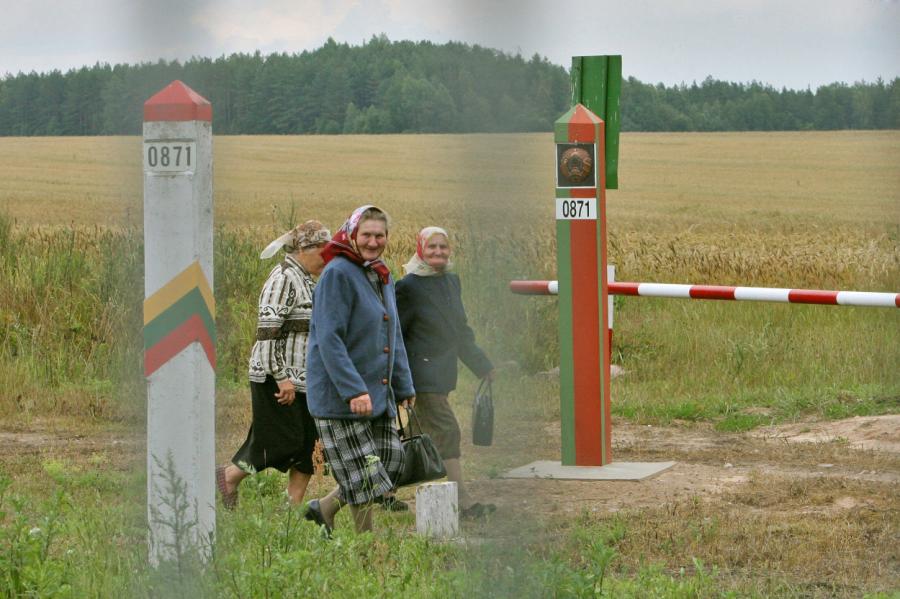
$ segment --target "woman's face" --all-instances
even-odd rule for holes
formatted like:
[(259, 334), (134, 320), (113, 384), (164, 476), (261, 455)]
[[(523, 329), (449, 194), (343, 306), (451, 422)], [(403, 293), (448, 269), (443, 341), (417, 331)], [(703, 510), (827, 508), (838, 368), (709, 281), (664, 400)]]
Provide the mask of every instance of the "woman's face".
[(443, 234), (435, 234), (430, 237), (425, 244), (422, 252), (424, 262), (429, 266), (438, 271), (443, 271), (447, 266), (451, 252), (448, 240)]
[(378, 259), (384, 251), (388, 238), (386, 226), (386, 222), (379, 220), (365, 220), (359, 224), (356, 235), (356, 242), (359, 252), (364, 260), (371, 261)]

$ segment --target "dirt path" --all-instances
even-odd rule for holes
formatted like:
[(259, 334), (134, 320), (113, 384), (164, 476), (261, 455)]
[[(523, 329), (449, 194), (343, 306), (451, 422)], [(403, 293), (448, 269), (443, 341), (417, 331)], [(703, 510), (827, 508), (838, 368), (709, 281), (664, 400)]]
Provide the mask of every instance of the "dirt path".
[[(746, 433), (721, 433), (706, 425), (671, 426), (662, 427), (615, 423), (613, 452), (616, 461), (676, 461), (676, 465), (654, 478), (638, 482), (614, 481), (509, 480), (500, 478), (475, 482), (473, 486), (479, 494), (501, 505), (527, 509), (532, 513), (550, 516), (588, 511), (613, 513), (623, 509), (655, 507), (692, 498), (710, 502), (727, 501), (730, 494), (738, 491), (756, 477), (765, 477), (769, 480), (797, 481), (812, 478), (836, 479), (879, 486), (900, 484), (900, 414), (874, 417), (862, 417), (832, 422), (784, 425), (759, 429)], [(830, 507), (819, 505), (816, 509), (853, 509), (865, 502), (857, 495), (844, 497), (837, 493)], [(545, 428), (548, 439), (559, 438), (559, 424)]]
[[(587, 511), (612, 513), (620, 510), (658, 506), (692, 497), (715, 502), (759, 476), (793, 481), (814, 477), (884, 485), (900, 485), (900, 414), (874, 417), (859, 417), (838, 421), (783, 425), (758, 429), (747, 433), (722, 433), (705, 424), (674, 426), (642, 426), (619, 422), (614, 425), (614, 453), (616, 461), (677, 461), (675, 466), (654, 478), (639, 482), (535, 480), (488, 478), (472, 481), (472, 488), (478, 497), (507, 507), (524, 508), (537, 515), (549, 516)], [(110, 432), (75, 432), (48, 425), (35, 425), (32, 430), (0, 431), (0, 454), (26, 459), (67, 459), (76, 464), (86, 462), (98, 453), (121, 455), (120, 467), (141, 462), (145, 441), (136, 436)], [(559, 426), (557, 422), (542, 429), (549, 446), (559, 442)], [(833, 509), (851, 509), (859, 505), (860, 499), (835, 497)]]

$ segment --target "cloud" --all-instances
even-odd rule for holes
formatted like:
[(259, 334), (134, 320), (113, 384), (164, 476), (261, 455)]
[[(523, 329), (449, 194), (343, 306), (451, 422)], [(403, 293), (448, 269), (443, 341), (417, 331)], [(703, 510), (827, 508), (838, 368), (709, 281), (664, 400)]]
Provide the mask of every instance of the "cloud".
[(216, 0), (194, 13), (192, 25), (205, 31), (216, 46), (227, 52), (260, 50), (264, 52), (287, 51), (291, 52), (303, 50), (320, 44), (329, 37), (359, 4), (361, 0), (331, 0), (327, 2), (312, 0), (272, 0), (265, 2), (248, 3), (240, 0)]
[(566, 67), (573, 55), (622, 54), (625, 73), (646, 81), (673, 83), (703, 79), (707, 75), (734, 81), (758, 80), (798, 88), (841, 80), (850, 82), (880, 76), (889, 79), (900, 75), (900, 3), (896, 0), (723, 0), (702, 3), (695, 0), (571, 0), (561, 3), (556, 0), (237, 0), (81, 0), (77, 2), (0, 0), (0, 73), (34, 69), (70, 68), (97, 62), (132, 62), (229, 54), (235, 52), (297, 52), (318, 47), (329, 37), (356, 44), (384, 32), (391, 40), (463, 41), (529, 57), (536, 52)]

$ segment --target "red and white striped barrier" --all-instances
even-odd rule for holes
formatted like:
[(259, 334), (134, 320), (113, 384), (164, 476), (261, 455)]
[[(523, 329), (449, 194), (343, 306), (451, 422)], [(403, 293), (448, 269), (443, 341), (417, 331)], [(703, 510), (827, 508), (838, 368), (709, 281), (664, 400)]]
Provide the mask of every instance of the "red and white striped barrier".
[[(703, 299), (815, 304), (872, 307), (900, 307), (900, 293), (893, 293), (796, 289), (702, 285), (619, 282), (610, 281), (608, 287), (610, 295), (624, 295), (689, 299)], [(558, 281), (511, 281), (509, 286), (512, 293), (531, 295), (558, 295)]]

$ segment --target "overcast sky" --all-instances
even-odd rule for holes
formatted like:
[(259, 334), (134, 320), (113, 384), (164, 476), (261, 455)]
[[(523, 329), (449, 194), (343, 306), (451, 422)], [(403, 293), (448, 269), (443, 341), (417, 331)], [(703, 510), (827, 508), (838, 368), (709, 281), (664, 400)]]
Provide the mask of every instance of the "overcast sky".
[(792, 88), (806, 88), (836, 81), (851, 82), (900, 76), (900, 0), (457, 0), (79, 0), (0, 0), (0, 75), (22, 71), (66, 70), (86, 64), (184, 59), (194, 55), (216, 57), (234, 52), (297, 52), (318, 47), (329, 37), (356, 45), (382, 32), (393, 40), (462, 41), (529, 56), (538, 53), (567, 68), (573, 55), (622, 54), (624, 74), (648, 82), (674, 83), (700, 81), (709, 75), (722, 80), (746, 82), (754, 80)]

